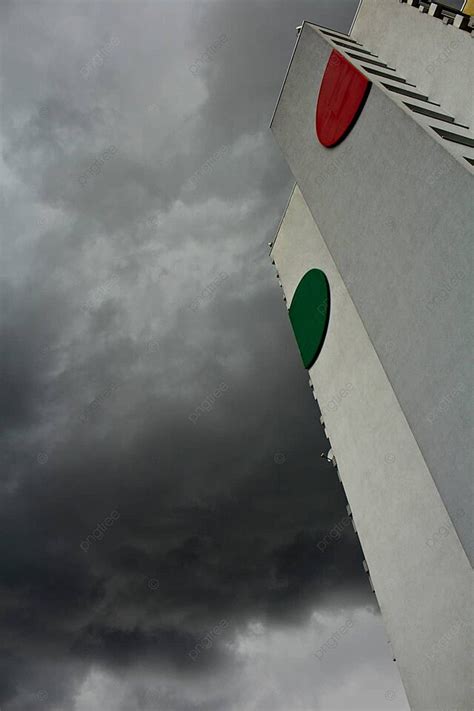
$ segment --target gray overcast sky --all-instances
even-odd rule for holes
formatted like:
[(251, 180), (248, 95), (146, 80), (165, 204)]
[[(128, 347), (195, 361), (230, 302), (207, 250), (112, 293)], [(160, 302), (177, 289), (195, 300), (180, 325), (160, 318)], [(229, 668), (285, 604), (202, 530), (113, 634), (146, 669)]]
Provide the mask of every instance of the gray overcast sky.
[[(357, 3), (353, 0), (215, 0), (211, 2), (5, 1), (0, 5), (1, 71), (2, 352), (1, 359), (2, 402), (0, 709), (6, 711), (402, 711), (408, 707), (375, 602), (362, 569), (362, 554), (351, 526), (341, 525), (346, 501), (333, 469), (318, 457), (327, 447), (267, 251), (292, 187), (292, 178), (267, 129), (296, 37), (295, 28), (304, 18), (347, 31)], [(322, 553), (316, 544), (338, 525), (341, 532)], [(323, 645), (345, 624), (337, 646)]]

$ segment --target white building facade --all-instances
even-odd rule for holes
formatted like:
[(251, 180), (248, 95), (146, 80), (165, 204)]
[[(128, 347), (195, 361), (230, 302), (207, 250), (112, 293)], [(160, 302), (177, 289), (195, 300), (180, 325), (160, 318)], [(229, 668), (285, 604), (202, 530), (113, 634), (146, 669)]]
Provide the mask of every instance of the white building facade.
[(442, 10), (434, 3), (362, 0), (349, 36), (307, 22), (303, 24), (270, 126), (296, 181), (271, 252), (282, 286), (299, 350), (311, 381), (364, 554), (370, 576), (411, 707), (418, 711), (467, 711), (473, 708), (472, 635), (473, 574), (472, 461), (473, 418), (472, 363), (473, 342), (472, 269), (474, 226), (474, 38), (469, 15)]

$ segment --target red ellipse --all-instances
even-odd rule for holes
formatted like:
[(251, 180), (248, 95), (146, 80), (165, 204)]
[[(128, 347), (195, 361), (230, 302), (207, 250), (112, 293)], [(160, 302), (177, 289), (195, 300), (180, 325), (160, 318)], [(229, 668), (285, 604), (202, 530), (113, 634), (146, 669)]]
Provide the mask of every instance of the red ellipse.
[(348, 61), (345, 57), (333, 49), (329, 58), (322, 80), (317, 101), (316, 116), (316, 134), (321, 144), (327, 147), (333, 147), (342, 141), (348, 134), (357, 120), (366, 100), (371, 84), (367, 78)]

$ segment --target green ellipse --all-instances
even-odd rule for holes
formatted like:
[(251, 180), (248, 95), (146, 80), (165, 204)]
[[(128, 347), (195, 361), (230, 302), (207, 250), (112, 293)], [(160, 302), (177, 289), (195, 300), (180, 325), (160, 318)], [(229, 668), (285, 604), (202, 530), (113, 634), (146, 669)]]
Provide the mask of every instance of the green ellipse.
[(289, 312), (290, 319), (295, 336), (305, 368), (310, 368), (316, 360), (321, 350), (326, 334), (329, 320), (330, 298), (329, 283), (324, 273), (318, 269), (312, 269), (305, 274), (299, 283), (292, 300)]

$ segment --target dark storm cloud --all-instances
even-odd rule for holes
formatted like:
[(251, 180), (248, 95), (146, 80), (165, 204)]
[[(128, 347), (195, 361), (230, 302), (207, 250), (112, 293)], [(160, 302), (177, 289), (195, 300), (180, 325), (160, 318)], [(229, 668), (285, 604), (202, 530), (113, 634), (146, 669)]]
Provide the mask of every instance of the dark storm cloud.
[[(349, 527), (324, 552), (316, 545), (344, 515), (345, 498), (333, 469), (318, 458), (329, 445), (318, 428), (318, 411), (309, 390), (265, 248), (279, 219), (292, 182), (266, 131), (300, 20), (313, 18), (340, 28), (348, 25), (355, 3), (271, 3), (214, 3), (211, 8), (168, 3), (102, 4), (25, 3), (5, 6), (2, 95), (10, 110), (3, 126), (2, 178), (6, 224), (2, 362), (3, 469), (1, 509), (2, 649), (0, 659), (0, 704), (4, 710), (100, 708), (101, 673), (136, 673), (112, 708), (186, 710), (233, 709), (241, 697), (230, 672), (241, 664), (233, 642), (255, 618), (270, 626), (301, 626), (315, 607), (337, 607), (350, 597), (362, 603), (368, 595), (358, 545)], [(148, 669), (164, 669), (176, 686), (157, 689), (154, 699), (145, 698), (139, 675)], [(196, 680), (219, 671), (225, 687), (206, 695)], [(226, 630), (203, 642), (222, 619)], [(224, 32), (227, 40), (209, 50)]]

